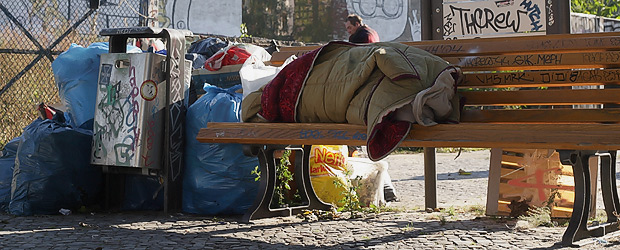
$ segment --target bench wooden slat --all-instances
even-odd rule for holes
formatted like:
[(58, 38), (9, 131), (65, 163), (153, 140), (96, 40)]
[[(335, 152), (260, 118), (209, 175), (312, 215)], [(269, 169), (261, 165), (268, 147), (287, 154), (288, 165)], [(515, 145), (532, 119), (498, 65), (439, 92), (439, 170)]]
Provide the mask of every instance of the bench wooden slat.
[(620, 33), (617, 32), (613, 33), (605, 33), (604, 35), (595, 33), (563, 35), (529, 36), (525, 37), (510, 37), (471, 39), (449, 40), (445, 40), (440, 42), (432, 41), (404, 42), (405, 44), (425, 50), (433, 54), (440, 56), (451, 55), (449, 56), (461, 55), (512, 54), (526, 52), (530, 53), (536, 51), (542, 52), (553, 51), (561, 51), (565, 52), (576, 51), (598, 51), (617, 50), (620, 45)]
[(283, 52), (296, 51), (294, 52), (301, 51), (309, 51), (314, 50), (321, 47), (318, 45), (313, 45), (309, 46), (283, 46), (279, 48), (279, 52)]
[[(525, 52), (529, 53), (535, 51), (546, 52), (551, 51), (566, 52), (589, 51), (587, 52), (617, 50), (620, 45), (620, 32), (609, 32), (604, 34), (588, 33), (590, 34), (575, 34), (567, 35), (563, 34), (542, 36), (488, 38), (455, 40), (445, 40), (440, 43), (436, 41), (428, 41), (402, 42), (404, 44), (422, 49), (430, 53), (440, 56), (500, 54), (513, 54)], [(279, 48), (279, 52), (274, 54), (293, 52), (296, 53), (311, 51), (321, 46), (283, 46)]]
[(461, 114), (461, 122), (496, 123), (620, 123), (620, 109), (514, 109), (512, 110), (464, 110)]
[(487, 70), (491, 71), (526, 70), (559, 69), (571, 69), (582, 68), (586, 69), (597, 68), (607, 68), (620, 66), (620, 51), (605, 51), (603, 52), (589, 52), (567, 53), (550, 53), (546, 54), (540, 53), (527, 53), (515, 55), (500, 55), (478, 56), (465, 56), (459, 57), (449, 56), (441, 57), (450, 63), (461, 66), (464, 71), (483, 71)]
[[(446, 147), (450, 145), (461, 147), (538, 148), (575, 149), (589, 149), (594, 150), (615, 149), (620, 148), (620, 133), (618, 124), (491, 124), (464, 123), (460, 124), (442, 124), (430, 127), (422, 127), (414, 124), (414, 130), (401, 145), (418, 144), (428, 147)], [(420, 133), (416, 133), (416, 129), (420, 129)]]
[(619, 103), (620, 89), (549, 89), (545, 90), (527, 90), (505, 91), (463, 91), (459, 92), (465, 99), (465, 105), (557, 105), (588, 104)]
[[(562, 52), (595, 52), (615, 50), (619, 50), (620, 44), (620, 32), (606, 33), (604, 35), (593, 33), (585, 34), (557, 35), (516, 37), (488, 38), (456, 40), (446, 40), (439, 43), (435, 41), (402, 42), (404, 44), (416, 47), (427, 51), (430, 53), (440, 56), (477, 55), (504, 55), (522, 53), (542, 52), (549, 53), (549, 51)], [(278, 61), (282, 62), (291, 55), (302, 55), (306, 52), (319, 48), (321, 46), (284, 46), (280, 48), (280, 52), (274, 53), (274, 57), (271, 61)]]
[(477, 87), (481, 88), (496, 87), (501, 88), (510, 87), (555, 86), (564, 86), (614, 84), (620, 82), (620, 69), (592, 69), (590, 70), (546, 70), (532, 71), (510, 72), (484, 73), (471, 73), (465, 74), (464, 82), (458, 87), (463, 88), (468, 88)]
[[(608, 150), (620, 148), (620, 124), (496, 124), (463, 123), (459, 124), (441, 124), (429, 127), (414, 125), (409, 136), (399, 146), (426, 147), (477, 147), (490, 148), (495, 147), (526, 148), (544, 148), (598, 150)], [(361, 125), (341, 124), (273, 123), (252, 123), (250, 128), (247, 123), (209, 123), (206, 128), (201, 129), (197, 137), (200, 142), (211, 143), (215, 141), (229, 143), (254, 144), (274, 144), (278, 145), (299, 144), (306, 145), (310, 144), (365, 145), (366, 141), (366, 127)]]

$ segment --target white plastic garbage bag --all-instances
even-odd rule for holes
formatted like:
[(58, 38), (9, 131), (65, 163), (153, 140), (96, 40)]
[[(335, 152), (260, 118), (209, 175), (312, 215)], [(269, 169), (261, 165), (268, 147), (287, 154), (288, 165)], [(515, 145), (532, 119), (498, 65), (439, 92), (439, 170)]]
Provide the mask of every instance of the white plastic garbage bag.
[(279, 67), (265, 65), (263, 61), (261, 56), (255, 56), (253, 53), (252, 56), (246, 60), (239, 72), (241, 80), (243, 91), (243, 99), (249, 94), (259, 89), (270, 81), (289, 63), (296, 59), (296, 56), (293, 55), (285, 60), (284, 64)]
[[(347, 160), (353, 171), (350, 177), (352, 181), (352, 185), (355, 186), (359, 185), (357, 193), (360, 203), (365, 207), (372, 205), (379, 207), (385, 205), (386, 202), (384, 196), (384, 180), (387, 173), (388, 165), (387, 161), (380, 161), (374, 162), (366, 158), (349, 157)], [(360, 183), (356, 183), (358, 179)]]

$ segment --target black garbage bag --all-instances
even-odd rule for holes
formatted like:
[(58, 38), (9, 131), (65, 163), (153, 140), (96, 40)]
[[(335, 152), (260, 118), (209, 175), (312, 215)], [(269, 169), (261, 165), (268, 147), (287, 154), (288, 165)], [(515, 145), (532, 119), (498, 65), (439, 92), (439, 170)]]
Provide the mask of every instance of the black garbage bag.
[(20, 137), (18, 137), (13, 139), (8, 143), (4, 147), (2, 151), (0, 151), (0, 212), (6, 212), (11, 198), (11, 185), (15, 163), (17, 149), (20, 141)]
[(9, 204), (9, 213), (16, 215), (55, 214), (62, 208), (69, 209), (78, 209), (82, 206), (88, 206), (96, 204), (99, 199), (102, 188), (102, 173), (101, 168), (90, 164), (90, 160), (92, 137), (92, 131), (80, 128), (73, 128), (55, 120), (45, 119), (47, 120), (38, 119), (25, 128), (17, 151), (11, 191), (11, 200)]
[(125, 177), (125, 193), (122, 206), (122, 210), (162, 210), (164, 206), (163, 184), (157, 176), (127, 175)]
[(201, 40), (194, 43), (190, 46), (187, 52), (188, 53), (194, 53), (203, 55), (207, 58), (211, 57), (211, 56), (219, 51), (219, 50), (228, 46), (228, 42), (225, 42), (218, 38), (207, 38), (202, 40)]

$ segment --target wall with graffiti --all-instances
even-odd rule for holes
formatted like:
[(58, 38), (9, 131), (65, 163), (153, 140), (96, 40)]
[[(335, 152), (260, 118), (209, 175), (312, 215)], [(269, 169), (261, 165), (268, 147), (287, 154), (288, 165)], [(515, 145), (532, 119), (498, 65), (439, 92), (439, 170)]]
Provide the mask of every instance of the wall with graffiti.
[(180, 29), (188, 29), (197, 34), (214, 34), (228, 36), (241, 36), (240, 28), (242, 21), (242, 0), (228, 0), (224, 1), (214, 0), (158, 0), (159, 13), (158, 18), (161, 27)]
[(363, 22), (377, 31), (382, 41), (421, 41), (421, 35), (420, 0), (347, 0), (347, 9), (349, 14), (356, 14), (363, 18)]
[(618, 19), (607, 18), (588, 14), (576, 13), (571, 13), (571, 24), (570, 22), (571, 33), (583, 33), (606, 32), (615, 32), (620, 31), (620, 20)]
[[(159, 26), (181, 29), (189, 29), (198, 34), (214, 34), (228, 36), (241, 36), (240, 25), (245, 22), (249, 35), (286, 40), (295, 40), (307, 42), (326, 42), (330, 40), (347, 40), (349, 36), (344, 28), (344, 23), (348, 14), (356, 14), (363, 18), (364, 23), (376, 30), (382, 41), (418, 41), (422, 39), (422, 23), (432, 20), (422, 20), (423, 4), (431, 2), (427, 0), (274, 0), (267, 1), (241, 0), (220, 1), (214, 0), (194, 1), (190, 0), (149, 0), (157, 5)], [(502, 36), (535, 35), (544, 35), (547, 30), (555, 21), (552, 5), (555, 1), (547, 0), (451, 0), (441, 3), (442, 18), (441, 29), (443, 39), (451, 39)], [(618, 22), (611, 19), (602, 20), (602, 26), (594, 19), (573, 15), (571, 24), (573, 32), (592, 32), (596, 30), (614, 31), (620, 28)], [(107, 14), (103, 11), (105, 18), (125, 18)], [(105, 2), (111, 4), (117, 0)], [(132, 0), (142, 2), (147, 0)]]
[(545, 0), (530, 0), (516, 1), (510, 0), (508, 1), (456, 1), (443, 4), (443, 35), (444, 39), (451, 39), (500, 36), (531, 35), (539, 34), (544, 36), (546, 29), (546, 21)]

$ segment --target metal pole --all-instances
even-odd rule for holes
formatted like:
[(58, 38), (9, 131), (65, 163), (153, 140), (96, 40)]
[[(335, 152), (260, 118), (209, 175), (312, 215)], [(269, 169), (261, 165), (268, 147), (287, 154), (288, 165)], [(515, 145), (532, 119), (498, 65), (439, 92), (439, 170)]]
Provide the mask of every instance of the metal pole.
[(548, 0), (547, 3), (547, 34), (570, 34), (570, 0)]
[(424, 150), (424, 165), (425, 199), (425, 208), (430, 208), (434, 209), (437, 208), (437, 200), (436, 187), (437, 182), (436, 167), (435, 148), (425, 147)]

